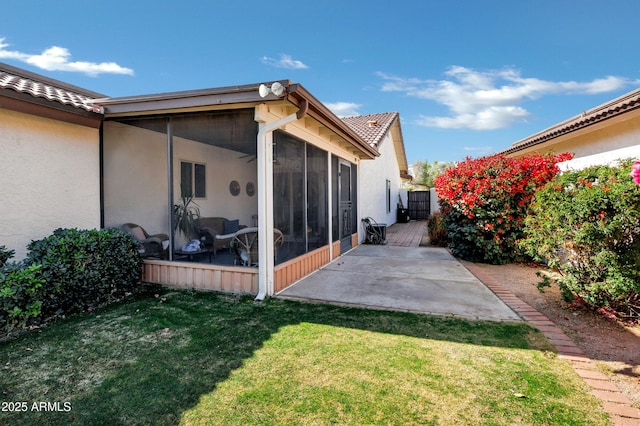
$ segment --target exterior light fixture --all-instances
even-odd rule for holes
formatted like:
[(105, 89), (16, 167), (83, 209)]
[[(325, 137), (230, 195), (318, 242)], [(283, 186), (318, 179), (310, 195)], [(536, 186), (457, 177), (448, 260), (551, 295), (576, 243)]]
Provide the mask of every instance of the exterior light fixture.
[(282, 97), (286, 92), (286, 88), (282, 84), (278, 82), (274, 82), (270, 87), (262, 83), (259, 87), (259, 95), (263, 98), (267, 96), (271, 93), (278, 97)]

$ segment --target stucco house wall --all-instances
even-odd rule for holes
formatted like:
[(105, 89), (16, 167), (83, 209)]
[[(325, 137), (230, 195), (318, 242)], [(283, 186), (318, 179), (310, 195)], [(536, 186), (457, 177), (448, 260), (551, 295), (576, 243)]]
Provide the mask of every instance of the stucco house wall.
[(105, 122), (103, 130), (104, 147), (103, 151), (104, 197), (104, 227), (119, 227), (124, 223), (137, 223), (151, 234), (168, 233), (167, 198), (167, 172), (166, 135), (135, 127), (113, 122)]
[[(379, 145), (378, 149), (380, 156), (373, 160), (361, 161), (359, 185), (359, 209), (362, 217), (370, 217), (379, 223), (394, 224), (397, 219), (397, 205), (399, 201), (401, 186), (400, 169), (397, 163), (395, 149), (389, 132)], [(387, 182), (390, 183), (391, 192), (390, 197), (390, 207), (388, 211), (387, 194)], [(406, 207), (406, 199), (404, 202)]]
[(56, 229), (75, 227), (85, 229), (100, 228), (99, 130), (0, 108), (0, 200), (0, 244), (16, 251), (15, 259), (20, 260), (27, 254), (26, 246), (31, 240), (40, 239), (49, 235)]
[(570, 152), (574, 154), (574, 159), (558, 164), (562, 170), (575, 170), (594, 165), (614, 164), (619, 160), (629, 158), (640, 158), (640, 88), (625, 95), (564, 121), (515, 143), (509, 148), (503, 151), (506, 155), (517, 157), (536, 152), (540, 154)]

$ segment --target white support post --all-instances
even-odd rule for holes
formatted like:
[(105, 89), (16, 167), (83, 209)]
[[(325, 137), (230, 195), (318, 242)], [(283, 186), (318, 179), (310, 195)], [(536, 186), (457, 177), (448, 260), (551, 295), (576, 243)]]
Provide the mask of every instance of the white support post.
[(328, 172), (327, 178), (328, 198), (328, 229), (329, 251), (329, 261), (332, 261), (334, 257), (333, 248), (333, 199), (332, 176), (332, 156), (331, 152), (327, 152)]
[(261, 300), (274, 294), (274, 268), (273, 223), (273, 131), (299, 119), (295, 113), (270, 123), (265, 123), (257, 110), (256, 115), (259, 122), (259, 130), (257, 138), (258, 186), (258, 257), (259, 267), (258, 276), (259, 282), (257, 300)]

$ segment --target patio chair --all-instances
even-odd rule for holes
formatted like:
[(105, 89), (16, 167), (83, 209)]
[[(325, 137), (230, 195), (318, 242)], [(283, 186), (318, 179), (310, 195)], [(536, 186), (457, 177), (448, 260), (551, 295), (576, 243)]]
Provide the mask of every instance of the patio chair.
[(139, 243), (138, 251), (143, 258), (150, 257), (159, 257), (163, 259), (167, 258), (169, 242), (169, 236), (166, 234), (158, 234), (150, 235), (142, 226), (132, 223), (125, 223), (120, 227), (123, 231), (128, 233), (134, 237)]
[[(258, 227), (248, 227), (238, 231), (231, 242), (231, 246), (235, 254), (234, 264), (237, 265), (239, 264), (243, 266), (258, 266)], [(284, 240), (282, 232), (278, 229), (274, 229), (274, 258), (277, 258), (277, 250)]]
[(223, 217), (201, 217), (198, 221), (198, 227), (201, 240), (204, 246), (212, 250), (214, 258), (218, 250), (229, 248), (235, 234), (238, 230), (246, 228), (246, 225), (239, 225), (237, 220), (229, 220)]

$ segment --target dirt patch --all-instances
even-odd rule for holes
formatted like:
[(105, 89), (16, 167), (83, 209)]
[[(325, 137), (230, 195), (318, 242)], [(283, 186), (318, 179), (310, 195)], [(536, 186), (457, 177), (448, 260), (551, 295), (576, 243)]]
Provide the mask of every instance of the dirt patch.
[(560, 327), (596, 364), (601, 371), (610, 376), (624, 394), (634, 402), (633, 406), (640, 409), (640, 326), (626, 327), (605, 318), (587, 309), (571, 306), (564, 302), (557, 286), (546, 288), (543, 294), (536, 287), (540, 279), (535, 272), (546, 272), (544, 268), (517, 264), (503, 265), (495, 265), (475, 264), (481, 269), (511, 291), (519, 298), (533, 307)]

